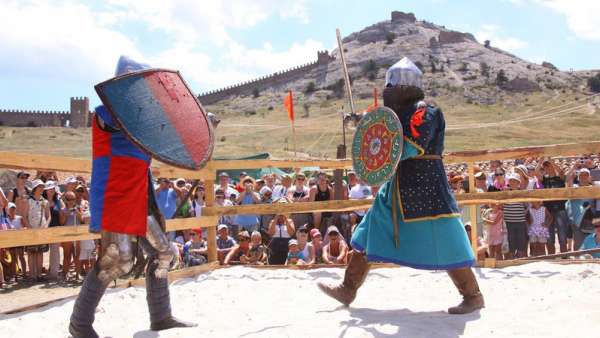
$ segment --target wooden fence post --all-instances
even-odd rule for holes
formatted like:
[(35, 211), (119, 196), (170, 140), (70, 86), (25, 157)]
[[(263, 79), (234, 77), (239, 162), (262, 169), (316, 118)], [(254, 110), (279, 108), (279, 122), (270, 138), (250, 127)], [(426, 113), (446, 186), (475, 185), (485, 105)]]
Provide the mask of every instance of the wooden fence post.
[[(207, 241), (208, 251), (208, 261), (211, 262), (217, 261), (217, 248), (216, 239), (217, 235), (216, 228), (216, 224), (211, 224), (213, 225), (208, 227)], [(214, 205), (215, 196), (214, 185), (215, 173), (216, 172), (212, 171), (212, 175), (209, 179), (205, 180), (205, 198), (206, 206), (210, 207)]]
[[(477, 260), (478, 240), (477, 214), (478, 210), (478, 205), (470, 205), (468, 206), (464, 206), (469, 208), (470, 212), (471, 232), (471, 243), (475, 259)], [(475, 185), (474, 168), (475, 162), (467, 162), (468, 169), (468, 173), (469, 193), (475, 193)]]

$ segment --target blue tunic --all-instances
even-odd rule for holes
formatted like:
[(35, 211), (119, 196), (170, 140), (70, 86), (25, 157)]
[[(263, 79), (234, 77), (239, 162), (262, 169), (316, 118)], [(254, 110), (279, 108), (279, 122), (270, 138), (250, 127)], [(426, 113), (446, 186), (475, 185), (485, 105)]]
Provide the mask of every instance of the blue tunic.
[[(418, 159), (421, 155), (442, 155), (443, 149), (445, 122), (440, 109), (430, 105), (426, 107), (421, 123), (412, 123), (418, 137), (411, 130), (411, 118), (417, 107), (409, 107), (409, 111), (397, 112), (404, 128), (404, 148), (400, 164), (395, 176), (381, 187), (372, 206), (354, 232), (351, 243), (354, 248), (367, 254), (369, 260), (395, 263), (419, 269), (452, 269), (472, 266), (475, 260), (458, 209), (447, 180), (442, 160)], [(395, 189), (400, 189), (396, 212), (398, 225), (399, 246), (396, 246), (394, 238), (394, 223), (392, 219), (392, 196)]]

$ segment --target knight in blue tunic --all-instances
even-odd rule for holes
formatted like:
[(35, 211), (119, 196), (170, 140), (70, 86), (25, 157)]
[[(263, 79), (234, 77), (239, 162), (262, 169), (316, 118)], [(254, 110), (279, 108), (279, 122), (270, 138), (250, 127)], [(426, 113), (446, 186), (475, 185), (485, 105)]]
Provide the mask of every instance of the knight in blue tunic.
[(349, 253), (349, 261), (343, 282), (337, 285), (318, 284), (324, 292), (347, 306), (355, 299), (357, 291), (366, 278), (369, 268), (368, 261), (388, 262), (420, 269), (446, 270), (463, 297), (462, 304), (448, 309), (451, 314), (469, 313), (484, 307), (484, 301), (471, 268), (475, 260), (457, 205), (447, 180), (442, 158), (445, 124), (442, 111), (438, 107), (423, 102), (424, 95), (421, 86), (422, 72), (407, 58), (403, 58), (386, 72), (386, 87), (383, 93), (384, 105), (396, 113), (403, 125), (404, 147), (400, 163), (394, 176), (381, 187), (372, 206), (354, 232), (351, 241), (354, 250)]

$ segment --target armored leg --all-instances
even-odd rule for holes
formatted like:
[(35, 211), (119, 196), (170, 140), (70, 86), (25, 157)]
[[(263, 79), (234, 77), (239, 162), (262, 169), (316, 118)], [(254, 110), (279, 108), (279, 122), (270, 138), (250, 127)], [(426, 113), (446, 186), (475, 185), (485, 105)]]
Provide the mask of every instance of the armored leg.
[(172, 316), (168, 280), (167, 275), (170, 263), (173, 258), (173, 253), (170, 249), (169, 243), (158, 222), (152, 216), (148, 216), (148, 225), (147, 238), (140, 238), (139, 242), (146, 252), (148, 256), (149, 261), (146, 272), (146, 282), (147, 300), (151, 324), (151, 330), (156, 331), (179, 327), (192, 327), (197, 325), (191, 323), (187, 323)]
[(74, 338), (89, 338), (98, 337), (92, 325), (94, 321), (96, 309), (109, 283), (121, 275), (126, 273), (131, 269), (132, 263), (131, 244), (129, 236), (120, 234), (104, 232), (102, 235), (102, 246), (104, 250), (98, 262), (86, 277), (74, 306), (73, 312), (70, 319), (69, 331)]

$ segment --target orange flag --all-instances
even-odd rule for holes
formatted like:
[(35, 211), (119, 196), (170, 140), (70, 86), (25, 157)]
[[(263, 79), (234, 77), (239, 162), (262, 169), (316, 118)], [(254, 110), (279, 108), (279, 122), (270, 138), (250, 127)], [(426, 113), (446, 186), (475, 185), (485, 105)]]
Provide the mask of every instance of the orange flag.
[(293, 124), (294, 120), (293, 101), (293, 99), (292, 92), (290, 89), (284, 100), (284, 105), (286, 108), (288, 112), (288, 117)]

